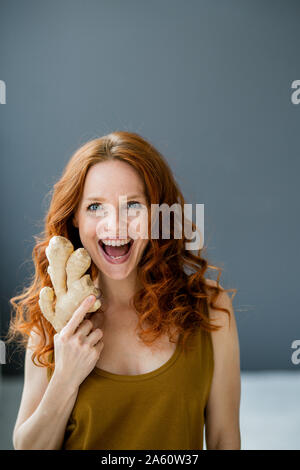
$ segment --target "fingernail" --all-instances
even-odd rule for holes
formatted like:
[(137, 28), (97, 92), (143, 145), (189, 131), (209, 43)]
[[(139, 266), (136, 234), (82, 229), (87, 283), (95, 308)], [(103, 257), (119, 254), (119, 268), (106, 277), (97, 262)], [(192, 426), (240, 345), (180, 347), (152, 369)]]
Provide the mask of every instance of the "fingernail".
[(94, 296), (92, 295), (88, 297), (88, 302), (90, 303), (95, 301)]

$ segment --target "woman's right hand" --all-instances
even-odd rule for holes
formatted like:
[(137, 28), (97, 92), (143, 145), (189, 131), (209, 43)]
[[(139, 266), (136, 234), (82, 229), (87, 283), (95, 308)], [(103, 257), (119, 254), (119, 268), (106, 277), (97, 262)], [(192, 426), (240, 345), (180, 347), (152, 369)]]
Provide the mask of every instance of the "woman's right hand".
[(84, 318), (97, 298), (93, 295), (90, 301), (90, 296), (83, 301), (74, 313), (70, 320), (60, 332), (54, 335), (54, 345), (55, 367), (54, 375), (62, 382), (69, 387), (77, 389), (94, 368), (98, 360), (104, 345), (102, 338), (103, 334), (102, 330), (98, 328), (93, 330), (93, 324), (91, 320), (84, 320)]

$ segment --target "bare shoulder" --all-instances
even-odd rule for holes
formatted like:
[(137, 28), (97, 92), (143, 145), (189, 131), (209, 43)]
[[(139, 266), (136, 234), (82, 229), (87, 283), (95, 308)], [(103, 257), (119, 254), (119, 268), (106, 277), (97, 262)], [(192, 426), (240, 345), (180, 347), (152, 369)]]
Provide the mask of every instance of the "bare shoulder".
[[(214, 307), (209, 306), (209, 316), (213, 324), (222, 327), (217, 330), (211, 332), (214, 358), (214, 368), (209, 397), (206, 407), (206, 415), (205, 432), (207, 449), (240, 449), (239, 415), (240, 395), (241, 391), (240, 378), (240, 354), (238, 333), (231, 299), (227, 292), (220, 286), (221, 290), (213, 301)], [(206, 280), (206, 284), (210, 287), (217, 287), (217, 282), (212, 280)], [(211, 290), (212, 295), (215, 290)]]
[[(221, 285), (219, 283), (220, 290), (217, 296), (213, 301), (214, 307), (208, 305), (209, 318), (215, 322), (215, 321), (219, 324), (223, 326), (229, 326), (229, 320), (232, 320), (234, 323), (234, 312), (231, 298)], [(209, 279), (205, 279), (205, 283), (209, 289), (211, 286), (212, 288), (217, 287), (217, 281)], [(209, 300), (211, 301), (212, 296), (214, 292), (212, 289), (210, 292)], [(225, 309), (228, 313), (223, 310)]]

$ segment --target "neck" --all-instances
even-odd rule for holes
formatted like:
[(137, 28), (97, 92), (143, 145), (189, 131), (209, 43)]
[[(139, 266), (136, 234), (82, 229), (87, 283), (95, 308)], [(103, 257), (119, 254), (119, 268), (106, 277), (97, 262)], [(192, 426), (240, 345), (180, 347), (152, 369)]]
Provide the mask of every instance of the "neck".
[(102, 308), (105, 313), (108, 309), (113, 311), (122, 310), (126, 310), (131, 309), (130, 302), (135, 293), (139, 287), (137, 280), (136, 272), (133, 271), (129, 276), (125, 279), (118, 280), (112, 279), (103, 274), (103, 272), (99, 272), (97, 280), (97, 286), (100, 290), (101, 294), (101, 298)]

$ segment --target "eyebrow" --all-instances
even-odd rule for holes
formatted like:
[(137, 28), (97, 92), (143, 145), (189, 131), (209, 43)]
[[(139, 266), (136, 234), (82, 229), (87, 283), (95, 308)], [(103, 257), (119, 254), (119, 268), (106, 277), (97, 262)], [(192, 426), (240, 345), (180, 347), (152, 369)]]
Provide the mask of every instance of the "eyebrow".
[[(89, 196), (91, 197), (84, 199), (87, 201), (104, 201), (107, 199), (96, 196)], [(138, 195), (133, 195), (127, 196), (127, 199), (141, 198), (146, 196), (143, 195), (145, 194), (136, 194)]]

